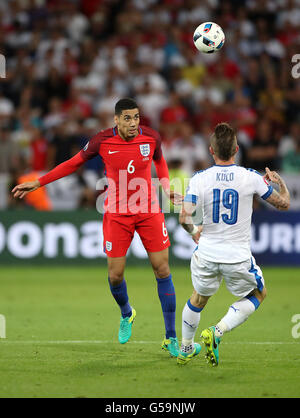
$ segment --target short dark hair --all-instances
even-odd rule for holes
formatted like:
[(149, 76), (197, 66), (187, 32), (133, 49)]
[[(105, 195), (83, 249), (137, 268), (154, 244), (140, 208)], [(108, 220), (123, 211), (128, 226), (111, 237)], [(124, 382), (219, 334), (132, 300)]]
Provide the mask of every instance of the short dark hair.
[(138, 106), (135, 100), (131, 98), (123, 98), (118, 101), (115, 106), (115, 114), (116, 116), (120, 116), (121, 115), (123, 110), (133, 109), (138, 108)]
[(211, 138), (211, 145), (217, 157), (224, 161), (228, 161), (234, 155), (236, 151), (237, 141), (235, 132), (233, 128), (227, 123), (219, 123), (215, 128), (214, 133)]

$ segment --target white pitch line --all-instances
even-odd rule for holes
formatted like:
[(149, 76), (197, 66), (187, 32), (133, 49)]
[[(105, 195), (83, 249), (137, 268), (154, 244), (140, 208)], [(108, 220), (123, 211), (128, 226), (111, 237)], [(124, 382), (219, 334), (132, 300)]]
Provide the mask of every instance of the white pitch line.
[[(26, 341), (18, 340), (0, 340), (0, 344), (25, 345), (34, 344), (47, 345), (76, 344), (116, 344), (120, 345), (118, 341), (92, 340), (56, 340), (58, 341), (53, 340), (49, 341), (45, 340), (41, 341), (37, 340), (30, 340)], [(260, 341), (259, 342), (251, 341), (226, 342), (222, 342), (222, 345), (232, 345), (236, 344), (245, 345), (287, 345), (300, 344), (300, 340), (293, 342), (294, 341), (284, 342), (270, 341), (266, 342)], [(162, 341), (130, 341), (129, 344), (160, 344)]]

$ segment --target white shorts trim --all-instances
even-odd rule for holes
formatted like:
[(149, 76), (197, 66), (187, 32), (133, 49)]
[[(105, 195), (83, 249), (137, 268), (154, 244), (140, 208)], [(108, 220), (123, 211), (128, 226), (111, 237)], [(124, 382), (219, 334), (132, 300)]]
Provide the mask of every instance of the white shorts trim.
[(251, 257), (250, 259), (240, 263), (228, 264), (212, 262), (199, 257), (196, 252), (192, 255), (191, 264), (191, 273), (193, 285), (197, 293), (203, 296), (211, 296), (216, 293), (220, 286), (223, 279), (229, 292), (238, 297), (245, 297), (254, 289), (262, 290), (264, 286), (264, 281), (261, 269), (256, 264), (255, 258)]

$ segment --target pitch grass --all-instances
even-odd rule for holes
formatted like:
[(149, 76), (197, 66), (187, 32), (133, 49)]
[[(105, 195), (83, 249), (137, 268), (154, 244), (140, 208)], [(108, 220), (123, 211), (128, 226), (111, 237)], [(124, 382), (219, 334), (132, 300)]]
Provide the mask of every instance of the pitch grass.
[[(150, 267), (126, 269), (126, 275), (131, 302), (138, 312), (131, 341), (122, 346), (118, 343), (119, 310), (113, 301), (108, 287), (106, 269), (102, 267), (96, 268), (0, 268), (0, 313), (5, 315), (7, 323), (7, 340), (0, 340), (0, 397), (53, 397), (147, 398), (268, 397), (300, 397), (300, 338), (292, 338), (292, 315), (299, 314), (300, 278), (299, 269), (265, 268), (264, 273), (268, 291), (268, 297), (256, 313), (244, 324), (224, 337), (220, 348), (220, 364), (218, 368), (212, 369), (205, 363), (203, 353), (186, 366), (181, 367), (159, 347), (164, 333), (160, 304), (157, 296), (156, 283)], [(217, 294), (209, 302), (202, 314), (198, 335), (202, 329), (213, 324), (223, 316), (234, 299), (223, 284)], [(188, 268), (174, 268), (173, 274), (177, 295), (177, 335), (181, 337), (181, 310), (192, 291)]]

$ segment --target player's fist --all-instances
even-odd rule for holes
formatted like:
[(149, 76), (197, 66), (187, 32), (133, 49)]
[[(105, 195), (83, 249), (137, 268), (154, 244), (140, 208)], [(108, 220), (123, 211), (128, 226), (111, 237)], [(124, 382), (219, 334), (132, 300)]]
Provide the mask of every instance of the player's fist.
[(281, 179), (278, 173), (274, 171), (270, 171), (270, 170), (267, 166), (266, 168), (266, 175), (264, 176), (266, 180), (271, 181), (274, 183), (279, 184), (279, 183)]
[(198, 244), (199, 242), (199, 238), (200, 240), (201, 233), (203, 229), (203, 227), (201, 224), (199, 227), (198, 225), (198, 230), (195, 235), (194, 233), (192, 236), (192, 237), (195, 243)]
[(26, 182), (16, 186), (12, 191), (14, 198), (19, 198), (21, 199), (27, 195), (27, 194), (36, 190), (40, 187), (40, 184), (38, 180), (36, 180), (34, 181)]
[(173, 204), (174, 205), (182, 205), (182, 204), (184, 197), (184, 196), (179, 193), (175, 192), (171, 190), (167, 191), (166, 192), (170, 200)]

